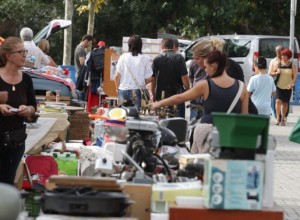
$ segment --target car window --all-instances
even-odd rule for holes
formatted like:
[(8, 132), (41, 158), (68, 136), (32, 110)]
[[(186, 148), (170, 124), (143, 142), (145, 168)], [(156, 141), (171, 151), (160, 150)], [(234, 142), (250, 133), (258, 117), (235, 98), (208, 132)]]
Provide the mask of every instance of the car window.
[(251, 41), (250, 39), (223, 39), (227, 42), (226, 43), (224, 47), (224, 51), (228, 54), (227, 55), (232, 58), (237, 57), (246, 57), (249, 53), (250, 49)]
[[(285, 48), (289, 48), (289, 39), (282, 39), (278, 38), (276, 39), (272, 38), (274, 39), (260, 39), (259, 44), (259, 54), (260, 56), (264, 56), (266, 58), (274, 58), (276, 55), (275, 50), (276, 46), (281, 45)], [(296, 40), (294, 43), (295, 47), (294, 52), (294, 58), (297, 58), (296, 44)]]

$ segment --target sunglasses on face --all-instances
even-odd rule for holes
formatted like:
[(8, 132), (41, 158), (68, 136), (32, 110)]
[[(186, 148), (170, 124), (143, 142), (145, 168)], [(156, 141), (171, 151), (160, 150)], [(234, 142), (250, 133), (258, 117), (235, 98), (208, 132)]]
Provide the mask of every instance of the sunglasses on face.
[(20, 50), (16, 51), (10, 52), (10, 54), (19, 53), (20, 55), (24, 55), (28, 53), (28, 50)]

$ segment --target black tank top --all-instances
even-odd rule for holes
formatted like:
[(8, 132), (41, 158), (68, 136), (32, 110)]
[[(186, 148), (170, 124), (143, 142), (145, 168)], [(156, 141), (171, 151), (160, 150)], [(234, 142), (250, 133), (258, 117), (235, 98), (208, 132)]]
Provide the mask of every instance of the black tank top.
[[(223, 88), (214, 83), (214, 81), (210, 79), (207, 79), (209, 87), (209, 93), (208, 97), (206, 101), (204, 101), (203, 108), (204, 106), (204, 111), (203, 115), (201, 119), (201, 123), (206, 123), (213, 124), (213, 121), (211, 113), (214, 112), (222, 112), (226, 113), (228, 110), (239, 89), (239, 84), (238, 80), (235, 80), (234, 84), (231, 86), (227, 88)], [(235, 107), (233, 108), (232, 113), (240, 113), (241, 111), (241, 100), (239, 99)]]

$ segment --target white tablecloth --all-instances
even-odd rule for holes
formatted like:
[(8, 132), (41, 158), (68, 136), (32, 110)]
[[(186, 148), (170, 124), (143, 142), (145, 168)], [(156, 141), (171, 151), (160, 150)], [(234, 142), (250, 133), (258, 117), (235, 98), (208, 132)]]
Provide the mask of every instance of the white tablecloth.
[(35, 154), (41, 152), (41, 147), (46, 144), (48, 144), (55, 140), (56, 139), (60, 137), (61, 141), (65, 141), (68, 126), (70, 124), (67, 119), (61, 118), (44, 118), (40, 117), (37, 122), (38, 123), (27, 125), (27, 133), (26, 146), (25, 153), (30, 154)]

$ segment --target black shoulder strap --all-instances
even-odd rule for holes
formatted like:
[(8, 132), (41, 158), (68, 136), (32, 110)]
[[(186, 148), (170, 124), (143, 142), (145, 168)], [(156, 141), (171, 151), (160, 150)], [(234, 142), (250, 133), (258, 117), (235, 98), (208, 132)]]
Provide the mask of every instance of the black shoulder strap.
[(209, 93), (208, 96), (210, 94), (211, 90), (211, 88), (210, 79), (208, 79), (210, 78), (206, 79), (208, 84), (209, 89)]

